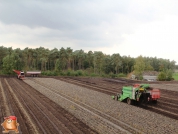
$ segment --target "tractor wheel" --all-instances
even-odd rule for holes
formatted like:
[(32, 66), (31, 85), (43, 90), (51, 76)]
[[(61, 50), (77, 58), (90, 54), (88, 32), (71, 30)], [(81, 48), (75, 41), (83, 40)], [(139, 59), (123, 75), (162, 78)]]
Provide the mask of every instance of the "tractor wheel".
[(128, 96), (127, 100), (127, 104), (132, 105), (132, 101)]
[(114, 99), (117, 101), (117, 94)]
[(118, 101), (120, 97), (120, 95), (118, 93), (116, 96), (116, 101)]
[(153, 104), (157, 104), (157, 100), (153, 100), (153, 102), (152, 100)]

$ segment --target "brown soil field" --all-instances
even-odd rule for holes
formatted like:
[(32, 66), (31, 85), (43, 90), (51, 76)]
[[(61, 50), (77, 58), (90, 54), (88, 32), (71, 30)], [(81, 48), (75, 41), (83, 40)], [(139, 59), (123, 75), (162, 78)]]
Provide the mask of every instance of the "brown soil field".
[[(32, 133), (37, 134), (43, 134), (41, 133), (51, 134), (82, 133), (131, 133), (169, 133), (178, 134), (178, 100), (177, 96), (178, 92), (178, 82), (143, 82), (148, 83), (153, 87), (161, 89), (161, 97), (158, 101), (158, 103), (144, 106), (132, 106), (122, 102), (112, 100), (111, 95), (121, 92), (122, 86), (129, 85), (136, 83), (142, 83), (142, 81), (135, 81), (123, 79), (90, 78), (70, 77), (33, 78), (27, 78), (23, 81), (15, 78), (0, 77), (0, 99), (1, 97), (0, 106), (0, 112), (1, 124), (4, 120), (3, 117), (14, 115), (17, 117), (17, 122), (20, 124), (19, 129), (19, 133), (30, 134)], [(3, 129), (1, 126), (0, 133)]]
[[(61, 107), (49, 99), (27, 84), (22, 81), (15, 78), (0, 78), (0, 93), (1, 91), (0, 98), (1, 98), (0, 105), (1, 109), (0, 114), (1, 122), (3, 122), (3, 118), (11, 115), (15, 115), (17, 118), (18, 123), (20, 124), (19, 128), (19, 132), (25, 134), (40, 134), (44, 133), (48, 134), (73, 133), (79, 134), (92, 133), (97, 133), (97, 132), (91, 129), (85, 124)], [(0, 127), (0, 132), (2, 132), (4, 128)]]

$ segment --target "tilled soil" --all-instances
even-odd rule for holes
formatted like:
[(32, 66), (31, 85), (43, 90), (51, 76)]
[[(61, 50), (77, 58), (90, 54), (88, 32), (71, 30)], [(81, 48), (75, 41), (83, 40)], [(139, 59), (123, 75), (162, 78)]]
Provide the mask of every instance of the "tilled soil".
[(156, 88), (163, 89), (167, 90), (176, 91), (178, 92), (178, 83), (176, 84), (177, 83), (169, 84), (171, 83), (167, 84), (164, 83), (160, 84), (150, 84), (151, 86)]
[[(129, 133), (127, 132), (134, 133), (178, 133), (177, 124), (178, 126), (178, 121), (144, 109), (137, 107), (128, 105), (124, 103), (111, 100), (110, 96), (102, 93), (78, 86), (57, 80), (46, 78), (40, 79), (42, 78), (31, 79), (25, 80), (28, 84), (32, 86), (43, 94), (47, 96), (54, 101), (70, 112), (78, 118), (87, 124), (93, 129), (100, 133), (109, 133), (119, 131)], [(61, 103), (62, 99), (66, 99), (65, 104)], [(90, 116), (86, 113), (89, 112)], [(119, 125), (122, 128), (118, 128)], [(111, 129), (105, 129), (109, 127)]]
[[(109, 95), (114, 95), (117, 93), (121, 93), (122, 87), (125, 86), (131, 85), (137, 83), (142, 83), (142, 81), (138, 81), (123, 79), (119, 79), (93, 78), (87, 78), (71, 77), (61, 78), (57, 77), (56, 79), (60, 79), (60, 80), (75, 84), (81, 86), (86, 87), (89, 89), (95, 90)], [(141, 107), (150, 111), (152, 111), (168, 117), (178, 120), (178, 101), (177, 96), (178, 92), (176, 91), (171, 90), (167, 89), (160, 89), (161, 93), (161, 98), (159, 99), (157, 104), (142, 105), (138, 107)], [(152, 87), (152, 84), (150, 83), (156, 83), (161, 86), (164, 83), (162, 82), (149, 82), (149, 83)], [(164, 82), (170, 84), (172, 83), (175, 87), (176, 81), (172, 81), (170, 82)], [(154, 87), (152, 88), (156, 88), (158, 87)], [(161, 84), (158, 84), (159, 83)], [(178, 88), (178, 85), (177, 86)]]
[[(74, 133), (78, 134), (83, 133), (147, 133), (173, 133), (178, 134), (178, 115), (177, 82), (143, 82), (145, 83), (156, 84), (150, 86), (161, 89), (161, 97), (156, 105), (149, 107), (144, 107), (144, 109), (134, 106), (130, 106), (124, 103), (118, 102), (111, 99), (110, 95), (121, 92), (122, 86), (129, 85), (136, 83), (142, 83), (141, 81), (137, 81), (121, 79), (86, 78), (72, 78), (71, 80), (81, 81), (83, 84), (79, 86), (60, 81), (62, 78), (54, 77), (59, 80), (44, 78), (26, 78), (26, 80), (22, 81), (15, 78), (1, 77), (0, 80), (0, 115), (1, 123), (5, 120), (2, 118), (11, 115), (17, 116), (17, 121), (20, 125), (19, 130), (20, 133), (31, 134), (45, 133), (49, 134), (56, 133)], [(67, 77), (65, 81), (72, 83)], [(4, 130), (1, 126), (0, 128), (0, 133)], [(163, 86), (164, 83), (168, 87)]]
[[(74, 133), (78, 134), (91, 133), (97, 133), (97, 132), (93, 130), (74, 116), (64, 109), (43, 95), (33, 88), (22, 81), (18, 80), (14, 78), (0, 78), (0, 97), (2, 101), (0, 101), (0, 108), (1, 106), (0, 117), (2, 123), (4, 120), (3, 118), (7, 116), (14, 115), (17, 117), (17, 121), (20, 125), (19, 128), (19, 132), (25, 134), (40, 134), (45, 133), (49, 134), (68, 133), (66, 134)], [(1, 127), (0, 131), (2, 132), (3, 128)]]

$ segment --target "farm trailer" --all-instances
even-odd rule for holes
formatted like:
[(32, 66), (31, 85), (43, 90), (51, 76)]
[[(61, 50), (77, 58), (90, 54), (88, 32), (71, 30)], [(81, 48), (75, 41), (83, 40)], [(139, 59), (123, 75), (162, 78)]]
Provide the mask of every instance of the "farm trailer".
[(37, 77), (41, 75), (41, 71), (27, 71), (26, 74), (26, 76)]
[(149, 84), (135, 84), (132, 86), (125, 86), (122, 88), (122, 92), (121, 94), (117, 94), (114, 96), (112, 96), (113, 99), (121, 101), (125, 101), (130, 105), (134, 103), (135, 102), (140, 104), (141, 103), (145, 103), (145, 104), (149, 102), (152, 102), (157, 103), (157, 101), (160, 97), (160, 90), (158, 89), (151, 88), (150, 89)]

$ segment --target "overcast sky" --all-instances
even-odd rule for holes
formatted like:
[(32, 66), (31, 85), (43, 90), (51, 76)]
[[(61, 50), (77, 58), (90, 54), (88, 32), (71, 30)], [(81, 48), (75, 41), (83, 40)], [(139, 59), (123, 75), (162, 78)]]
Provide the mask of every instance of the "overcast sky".
[(111, 54), (118, 53), (122, 56), (124, 55), (134, 57), (141, 55), (144, 56), (161, 58), (174, 60), (178, 63), (178, 0), (28, 0), (0, 0), (0, 46), (25, 49), (26, 47), (33, 48), (37, 48), (41, 46), (50, 49), (57, 48), (57, 49), (70, 47), (73, 51), (82, 49), (86, 52), (90, 51), (101, 51), (105, 54)]

